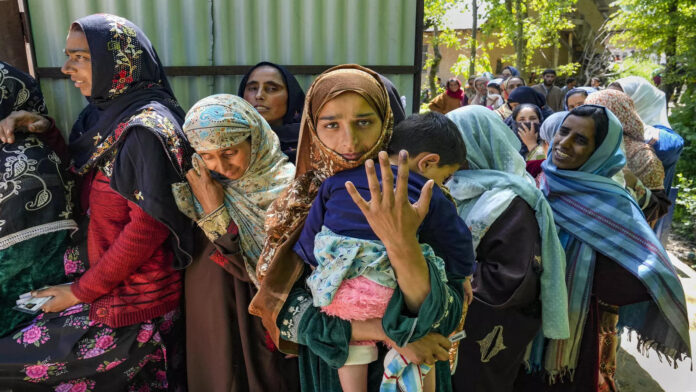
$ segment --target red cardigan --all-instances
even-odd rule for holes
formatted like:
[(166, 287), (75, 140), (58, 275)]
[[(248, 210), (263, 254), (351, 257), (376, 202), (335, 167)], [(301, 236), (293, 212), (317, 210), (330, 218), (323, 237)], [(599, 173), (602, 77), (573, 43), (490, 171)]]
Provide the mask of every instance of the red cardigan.
[(139, 323), (162, 315), (178, 306), (182, 290), (182, 274), (172, 268), (173, 253), (166, 242), (170, 232), (164, 225), (150, 216), (134, 203), (127, 200), (110, 188), (109, 179), (97, 170), (91, 179), (87, 177), (83, 184), (83, 200), (87, 199), (89, 203), (88, 252), (89, 269), (71, 286), (72, 293), (82, 302), (91, 303), (90, 318), (114, 328)]

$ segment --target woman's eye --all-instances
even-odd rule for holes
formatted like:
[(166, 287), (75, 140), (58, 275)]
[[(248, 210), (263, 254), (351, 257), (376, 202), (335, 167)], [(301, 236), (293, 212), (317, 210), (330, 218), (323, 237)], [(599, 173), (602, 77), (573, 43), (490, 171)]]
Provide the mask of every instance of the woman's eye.
[(372, 121), (368, 120), (358, 120), (358, 125), (362, 127), (366, 127), (372, 124)]
[(250, 86), (245, 90), (252, 92), (256, 91), (258, 89), (254, 86)]
[(278, 88), (274, 86), (271, 86), (267, 88), (267, 92), (271, 93), (274, 92), (278, 91)]
[(328, 123), (325, 123), (323, 126), (323, 128), (328, 129), (337, 129), (339, 126), (337, 122), (332, 122)]

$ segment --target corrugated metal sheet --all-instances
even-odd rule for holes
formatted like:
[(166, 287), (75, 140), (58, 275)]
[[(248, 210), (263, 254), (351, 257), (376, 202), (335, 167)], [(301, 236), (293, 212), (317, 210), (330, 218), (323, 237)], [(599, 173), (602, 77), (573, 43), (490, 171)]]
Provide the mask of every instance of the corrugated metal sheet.
[[(28, 0), (37, 63), (37, 67), (61, 67), (65, 58), (62, 51), (70, 23), (77, 18), (97, 12), (113, 13), (128, 18), (141, 27), (151, 40), (164, 64), (170, 66), (249, 65), (264, 60), (290, 65), (324, 65), (348, 63), (413, 66), (417, 0)], [(41, 84), (50, 112), (64, 131), (68, 131), (85, 101), (69, 81), (43, 78)], [(220, 76), (170, 77), (176, 96), (185, 109), (207, 95), (223, 92), (236, 93), (241, 76)], [(413, 75), (387, 75), (406, 98), (410, 109), (413, 92)], [(313, 80), (311, 75), (297, 75), (305, 90)]]

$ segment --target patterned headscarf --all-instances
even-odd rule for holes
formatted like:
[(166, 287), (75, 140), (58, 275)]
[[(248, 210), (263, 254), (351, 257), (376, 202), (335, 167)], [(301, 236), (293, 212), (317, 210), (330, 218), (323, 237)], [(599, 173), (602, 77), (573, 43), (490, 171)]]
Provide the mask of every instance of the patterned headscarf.
[[(327, 178), (339, 172), (360, 166), (368, 159), (376, 157), (379, 151), (385, 150), (391, 136), (393, 125), (393, 120), (388, 93), (378, 73), (357, 65), (341, 65), (330, 69), (318, 76), (308, 90), (302, 118), (300, 140), (298, 145), (296, 178), (284, 195), (277, 199), (269, 209), (266, 222), (267, 240), (257, 267), (257, 276), (259, 280), (263, 279), (274, 260), (276, 249), (290, 237), (304, 222), (321, 183)], [(319, 138), (316, 131), (319, 114), (326, 103), (346, 92), (357, 93), (375, 110), (382, 121), (382, 130), (376, 144), (358, 160), (348, 160), (326, 146)]]
[(644, 142), (644, 125), (635, 110), (633, 102), (629, 96), (617, 90), (607, 89), (590, 94), (584, 104), (592, 104), (607, 107), (619, 120), (623, 128), (624, 142), (628, 169), (632, 172), (650, 189), (664, 189), (664, 168), (652, 147)]
[[(265, 239), (264, 223), (267, 208), (286, 188), (292, 182), (295, 172), (295, 168), (281, 151), (278, 138), (267, 123), (249, 103), (237, 96), (226, 94), (218, 94), (200, 100), (188, 111), (183, 129), (196, 151), (205, 151), (227, 148), (250, 139), (251, 147), (249, 166), (241, 177), (235, 180), (217, 177), (225, 192), (224, 205), (229, 215), (237, 226), (241, 242), (241, 249), (247, 272), (252, 282), (257, 285), (256, 267)], [(202, 208), (193, 195), (190, 187), (186, 181), (172, 186), (177, 205), (181, 211), (192, 219), (198, 220), (205, 216)]]
[(11, 112), (22, 110), (43, 114), (47, 113), (42, 93), (36, 80), (29, 75), (15, 68), (4, 62), (0, 61), (0, 119), (7, 117)]
[(518, 153), (520, 142), (493, 111), (480, 106), (470, 105), (450, 112), (446, 115), (458, 126), (466, 145), (469, 169), (457, 171), (447, 185), (452, 196), (456, 199), (458, 212), (471, 231), (474, 247), (476, 248), (489, 229), (517, 196), (521, 197), (535, 212), (541, 240), (541, 260), (543, 271), (540, 278), (543, 328), (544, 336), (555, 339), (568, 337), (568, 321), (566, 288), (564, 283), (565, 259), (562, 247), (556, 234), (552, 211), (542, 193), (536, 188), (534, 179), (526, 172), (524, 159)]
[[(170, 230), (169, 243), (174, 253), (174, 268), (183, 268), (191, 263), (194, 239), (191, 221), (178, 211), (171, 190), (171, 185), (182, 180), (190, 151), (181, 127), (185, 114), (176, 101), (156, 52), (142, 30), (127, 19), (111, 14), (94, 14), (79, 19), (73, 23), (72, 28), (79, 27), (85, 34), (90, 51), (92, 74), (92, 90), (87, 105), (80, 114), (71, 131), (69, 147), (74, 161), (74, 170), (80, 174), (85, 174), (93, 170), (99, 170), (110, 179), (109, 185), (118, 194), (137, 205), (145, 212), (165, 225)], [(140, 140), (130, 142), (132, 132)]]

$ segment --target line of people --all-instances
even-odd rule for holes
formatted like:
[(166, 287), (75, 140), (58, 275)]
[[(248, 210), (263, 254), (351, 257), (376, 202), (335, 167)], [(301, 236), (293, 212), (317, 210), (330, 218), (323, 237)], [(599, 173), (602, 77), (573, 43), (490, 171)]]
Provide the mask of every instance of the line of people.
[[(492, 94), (474, 94), (472, 102), (508, 91), (508, 100), (494, 109), (476, 105), (406, 117), (397, 91), (385, 77), (358, 65), (339, 65), (317, 76), (305, 95), (295, 77), (281, 66), (267, 62), (256, 64), (243, 78), (237, 95), (218, 94), (203, 98), (186, 113), (179, 106), (154, 48), (139, 27), (119, 16), (98, 13), (77, 20), (69, 27), (63, 70), (89, 102), (74, 123), (67, 145), (47, 112), (36, 80), (0, 62), (0, 159), (5, 165), (0, 187), (0, 387), (18, 391), (272, 391), (459, 391), (612, 390), (617, 331), (624, 327), (636, 332), (643, 347), (654, 348), (674, 361), (691, 356), (684, 292), (668, 257), (649, 224), (666, 212), (667, 158), (675, 160), (677, 135), (665, 124), (648, 128), (646, 113), (654, 114), (657, 106), (644, 103), (650, 90), (634, 81), (619, 81), (617, 90), (594, 91), (571, 89), (564, 100), (569, 112), (551, 114), (544, 95), (525, 85), (513, 67), (506, 82), (482, 84)], [(35, 297), (53, 297), (37, 316), (13, 310), (16, 297), (28, 291)], [(462, 89), (448, 90), (447, 98), (469, 99)]]

